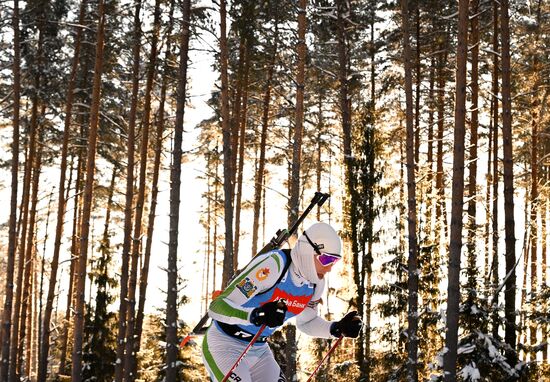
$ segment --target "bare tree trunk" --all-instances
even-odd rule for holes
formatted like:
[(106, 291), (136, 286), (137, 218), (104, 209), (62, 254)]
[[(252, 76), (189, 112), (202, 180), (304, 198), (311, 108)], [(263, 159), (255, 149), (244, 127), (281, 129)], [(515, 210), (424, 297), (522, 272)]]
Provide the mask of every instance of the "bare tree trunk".
[(278, 21), (276, 18), (275, 23), (275, 33), (272, 54), (268, 69), (262, 108), (262, 116), (260, 140), (260, 154), (258, 166), (258, 169), (255, 175), (255, 188), (253, 214), (252, 245), (252, 256), (256, 255), (258, 248), (258, 237), (260, 212), (262, 201), (263, 186), (265, 174), (265, 159), (267, 135), (267, 129), (269, 121), (270, 103), (272, 87), (272, 82), (275, 63), (277, 55), (278, 45)]
[[(294, 128), (292, 131), (293, 139), (291, 141), (293, 145), (292, 158), (289, 184), (288, 226), (297, 220), (300, 203), (300, 183), (302, 142), (304, 115), (305, 67), (307, 50), (305, 36), (307, 19), (306, 21), (307, 0), (299, 0), (297, 9), (298, 13), (298, 29), (297, 34), (298, 40), (296, 44), (297, 59), (296, 78), (296, 95)], [(295, 356), (297, 350), (296, 343), (295, 329), (288, 326), (285, 332), (286, 340), (286, 353), (295, 355), (286, 360), (287, 364), (285, 375), (288, 380), (295, 380), (296, 376), (296, 358)]]
[(296, 50), (298, 58), (296, 71), (296, 92), (295, 115), (295, 123), (293, 133), (293, 149), (291, 173), (290, 194), (288, 219), (289, 225), (296, 221), (298, 214), (299, 206), (300, 184), (300, 176), (302, 145), (302, 140), (304, 116), (304, 99), (305, 81), (306, 49), (306, 42), (305, 37), (307, 20), (306, 19), (307, 0), (298, 0), (298, 40), (296, 44)]
[[(40, 88), (40, 69), (35, 74), (33, 80), (34, 93), (32, 97), (31, 117), (29, 134), (30, 138), (28, 153), (25, 166), (25, 174), (22, 205), (22, 216), (21, 221), (22, 227), (20, 237), (21, 242), (19, 254), (16, 285), (15, 302), (12, 331), (11, 336), (10, 363), (8, 381), (15, 382), (19, 377), (17, 376), (18, 366), (19, 329), (23, 286), (23, 280), (27, 240), (27, 234), (33, 235), (32, 229), (29, 233), (28, 221), (29, 217), (29, 200), (31, 192), (31, 183), (32, 175), (39, 169), (34, 169), (38, 129), (38, 110), (40, 101), (38, 91)], [(37, 66), (40, 68), (42, 64), (42, 51), (44, 36), (42, 29), (43, 23), (39, 23), (38, 47), (37, 53), (38, 61)]]
[[(38, 271), (38, 260), (35, 265), (35, 277), (38, 278), (38, 272), (40, 272), (38, 289), (35, 293), (35, 310), (37, 313), (35, 318), (36, 324), (33, 342), (33, 371), (38, 375), (39, 360), (40, 342), (42, 334), (41, 328), (43, 313), (44, 276), (45, 272), (45, 262), (48, 238), (50, 217), (52, 209), (52, 204), (54, 196), (54, 190), (50, 191), (45, 227), (45, 234), (43, 242), (42, 253), (40, 264), (40, 271)], [(72, 182), (73, 168), (73, 161), (71, 158), (70, 174), (68, 182), (67, 191), (65, 195), (65, 201), (68, 197), (68, 191)]]
[(91, 211), (93, 195), (93, 190), (95, 166), (95, 156), (96, 152), (100, 101), (101, 82), (103, 63), (103, 57), (105, 22), (104, 0), (99, 0), (99, 17), (97, 31), (96, 50), (91, 108), (90, 113), (90, 124), (87, 149), (86, 172), (86, 179), (84, 191), (83, 208), (81, 227), (80, 252), (75, 276), (76, 286), (75, 313), (73, 343), (72, 360), (72, 370), (71, 374), (73, 382), (80, 382), (82, 378), (81, 374), (82, 370), (82, 353), (83, 341), (85, 285), (88, 247), (88, 236), (90, 231)]
[(457, 60), (456, 79), (455, 122), (453, 160), (452, 204), (451, 217), (451, 233), (448, 278), (448, 299), (446, 321), (447, 319), (445, 345), (447, 349), (444, 358), (445, 381), (450, 382), (456, 381), (459, 312), (460, 296), (460, 267), (462, 244), (462, 230), (464, 187), (465, 136), (466, 100), (466, 90), (467, 86), (466, 77), (468, 30), (468, 0), (459, 0)]
[(134, 187), (135, 139), (135, 127), (137, 115), (137, 109), (139, 85), (140, 52), (141, 42), (141, 23), (140, 18), (141, 4), (141, 0), (137, 0), (134, 4), (134, 16), (132, 58), (132, 85), (131, 104), (129, 113), (127, 151), (127, 173), (124, 224), (124, 238), (122, 252), (122, 260), (120, 282), (119, 310), (116, 354), (115, 377), (115, 382), (122, 382), (126, 365), (125, 349), (126, 345), (125, 342), (128, 324), (128, 298), (130, 258), (133, 254), (131, 249), (132, 247), (132, 230)]
[[(542, 233), (541, 244), (542, 249), (541, 254), (542, 281), (541, 286), (547, 286), (547, 230), (548, 224), (547, 220), (548, 212), (548, 202), (547, 200), (542, 203), (540, 207), (541, 211), (542, 224), (541, 229)], [(542, 358), (543, 362), (548, 362), (548, 323), (544, 322), (542, 324), (542, 338), (541, 342), (544, 344), (542, 350)], [(548, 307), (548, 302), (545, 301), (543, 307), (543, 311), (547, 311)]]
[[(79, 228), (81, 225), (82, 216), (81, 199), (81, 194), (83, 186), (82, 178), (83, 174), (83, 150), (79, 148), (78, 153), (77, 176), (75, 183), (75, 191), (73, 199), (74, 207), (73, 206), (72, 228), (70, 257), (69, 282), (67, 296), (67, 301), (60, 342), (61, 342), (59, 370), (60, 374), (66, 373), (66, 360), (68, 344), (68, 340), (70, 332), (71, 315), (72, 311), (71, 307), (74, 299), (75, 270), (79, 251), (79, 243), (76, 237), (80, 237)], [(43, 329), (46, 330), (45, 326)]]
[(515, 264), (515, 237), (513, 172), (512, 131), (511, 98), (511, 92), (510, 79), (511, 75), (510, 64), (510, 33), (508, 7), (508, 0), (501, 0), (501, 7), (502, 77), (503, 143), (503, 171), (504, 193), (505, 235), (506, 261), (505, 306), (505, 341), (510, 347), (506, 355), (507, 359), (512, 366), (517, 360), (515, 351), (516, 345), (516, 327), (515, 323), (516, 319), (515, 306), (516, 285)]
[(240, 222), (242, 201), (243, 175), (245, 148), (246, 141), (245, 138), (245, 131), (247, 123), (248, 88), (250, 65), (250, 52), (252, 44), (247, 41), (245, 48), (245, 63), (243, 85), (242, 106), (239, 137), (239, 158), (238, 163), (236, 184), (237, 188), (236, 195), (235, 218), (235, 233), (234, 242), (233, 267), (235, 271), (238, 269), (238, 257), (240, 238)]
[[(498, 95), (499, 91), (499, 65), (498, 46), (498, 15), (499, 3), (493, 2), (493, 52), (495, 52), (493, 56), (492, 90), (493, 130), (493, 182), (492, 227), (492, 273), (493, 287), (496, 291), (500, 282), (499, 273), (499, 255), (498, 251), (499, 237), (498, 208), (498, 185), (499, 181), (498, 162), (498, 119), (499, 99)], [(499, 339), (498, 329), (499, 329), (498, 303), (498, 293), (495, 293), (491, 303), (493, 311), (492, 314), (492, 336)]]
[(0, 337), (1, 339), (0, 380), (3, 381), (7, 380), (9, 370), (11, 321), (13, 304), (15, 257), (17, 245), (17, 210), (18, 188), (19, 155), (20, 93), (21, 88), (20, 75), (20, 67), (19, 12), (19, 0), (14, 0), (13, 5), (13, 13), (12, 18), (14, 55), (13, 60), (13, 115), (12, 122), (13, 126), (11, 174), (11, 187), (9, 224), (5, 295), (4, 306), (1, 318), (3, 319)]
[[(535, 38), (533, 56), (533, 75), (532, 88), (533, 94), (530, 107), (531, 117), (531, 183), (530, 198), (531, 202), (530, 219), (530, 227), (531, 267), (530, 271), (531, 275), (531, 286), (530, 291), (533, 296), (538, 292), (537, 265), (538, 239), (539, 237), (537, 219), (540, 205), (539, 200), (539, 194), (538, 181), (539, 183), (538, 160), (539, 141), (538, 137), (539, 109), (540, 67), (538, 54), (541, 17), (541, 0), (539, 0), (537, 11), (537, 24), (535, 34)], [(537, 322), (531, 319), (530, 328), (530, 344), (533, 350), (537, 344)], [(536, 362), (536, 349), (531, 354), (531, 360)]]
[(185, 106), (187, 81), (188, 54), (190, 34), (190, 20), (191, 0), (185, 0), (182, 4), (182, 25), (180, 45), (180, 58), (178, 76), (176, 115), (174, 137), (174, 147), (171, 174), (170, 201), (170, 218), (168, 264), (167, 269), (168, 274), (166, 320), (166, 341), (167, 345), (166, 360), (166, 382), (175, 382), (178, 374), (177, 357), (179, 349), (177, 335), (178, 318), (177, 305), (178, 280), (177, 267), (178, 233), (181, 179), (182, 140)]
[(436, 199), (434, 196), (434, 149), (434, 100), (435, 73), (437, 62), (436, 57), (433, 57), (430, 65), (428, 103), (429, 107), (428, 116), (428, 137), (427, 142), (428, 146), (427, 151), (427, 163), (429, 167), (427, 177), (427, 190), (428, 200), (427, 213), (426, 222), (427, 220), (426, 231), (428, 232), (428, 236), (430, 243), (434, 238), (434, 228), (435, 230), (434, 222)]
[(416, 24), (415, 33), (416, 42), (415, 61), (415, 93), (414, 124), (414, 159), (416, 166), (418, 166), (420, 154), (420, 110), (421, 88), (421, 52), (420, 31), (421, 27), (420, 10), (420, 2), (414, 2), (415, 10), (415, 20)]
[(471, 110), (470, 133), (468, 160), (468, 199), (467, 242), (467, 254), (468, 294), (469, 299), (473, 301), (473, 294), (477, 289), (477, 282), (478, 270), (476, 262), (477, 258), (476, 244), (477, 236), (476, 208), (477, 206), (477, 184), (478, 138), (479, 116), (478, 108), (479, 88), (478, 80), (479, 76), (478, 64), (479, 62), (479, 0), (472, 0), (471, 7), (471, 34), (470, 38), (471, 52)]
[[(160, 29), (160, 5), (157, 0), (155, 5), (154, 28), (149, 59), (145, 92), (142, 128), (142, 136), (140, 158), (140, 166), (138, 194), (135, 208), (134, 229), (132, 244), (131, 266), (129, 278), (128, 295), (128, 304), (126, 336), (126, 352), (124, 366), (124, 380), (127, 382), (133, 381), (136, 377), (132, 366), (137, 355), (135, 341), (136, 297), (136, 293), (138, 274), (138, 264), (140, 255), (141, 241), (143, 222), (143, 214), (145, 199), (149, 140), (151, 101), (153, 83), (156, 67), (158, 34)], [(136, 36), (136, 45), (140, 46), (140, 36)], [(136, 28), (136, 33), (140, 29)]]
[[(144, 319), (144, 309), (148, 280), (149, 266), (151, 254), (156, 212), (158, 193), (158, 187), (165, 122), (165, 106), (168, 76), (167, 75), (169, 62), (172, 57), (171, 48), (171, 40), (168, 35), (166, 40), (166, 60), (162, 82), (158, 111), (158, 117), (156, 135), (155, 153), (153, 169), (152, 189), (149, 212), (144, 257), (140, 275), (138, 308), (136, 316), (134, 352), (132, 359), (131, 368), (133, 375), (137, 376), (137, 360), (135, 355), (139, 352), (141, 344), (141, 338)], [(152, 43), (156, 50), (158, 35), (160, 32), (160, 1), (156, 0), (155, 5), (154, 28)], [(175, 1), (171, 1), (170, 6), (168, 31), (172, 31)], [(151, 55), (151, 60), (156, 57), (156, 52), (154, 56), (152, 47)], [(149, 74), (154, 71), (152, 69)]]
[[(239, 53), (237, 74), (232, 96), (229, 95), (230, 86), (228, 77), (228, 104), (231, 102), (232, 97), (233, 107), (229, 119), (231, 142), (231, 151), (232, 155), (231, 160), (231, 174), (232, 196), (235, 200), (236, 195), (235, 191), (236, 185), (237, 163), (237, 154), (239, 142), (239, 133), (241, 112), (242, 100), (242, 94), (244, 90), (243, 83), (244, 78), (246, 47), (247, 43), (244, 34), (241, 33), (239, 40)], [(233, 262), (235, 271), (237, 268), (237, 255), (234, 254)], [(247, 7), (243, 5), (243, 14)]]
[[(37, 378), (38, 382), (45, 382), (48, 362), (48, 357), (50, 342), (50, 325), (56, 286), (60, 252), (66, 206), (65, 185), (67, 164), (68, 146), (72, 116), (72, 111), (74, 99), (74, 91), (79, 59), (82, 36), (82, 28), (77, 27), (77, 32), (75, 40), (75, 45), (71, 70), (67, 91), (66, 99), (64, 129), (61, 155), (60, 176), (58, 191), (58, 202), (56, 230), (53, 255), (52, 254), (50, 277), (41, 334), (38, 373)], [(87, 0), (82, 0), (79, 13), (78, 25), (83, 25)]]
[(411, 58), (411, 54), (409, 24), (409, 5), (408, 0), (401, 0), (401, 10), (403, 41), (403, 57), (405, 76), (406, 118), (407, 145), (406, 150), (407, 183), (408, 231), (408, 322), (407, 334), (408, 340), (408, 353), (407, 372), (409, 381), (418, 381), (418, 339), (417, 335), (418, 325), (418, 267), (417, 260), (418, 254), (416, 230), (417, 225), (416, 206), (416, 187), (414, 153), (414, 129), (412, 97)]
[(487, 139), (488, 141), (486, 178), (485, 205), (484, 252), (484, 285), (485, 291), (484, 296), (487, 301), (490, 294), (490, 281), (491, 277), (490, 260), (491, 255), (490, 238), (491, 213), (492, 193), (492, 164), (493, 156), (492, 158), (493, 134), (493, 110), (492, 110), (494, 103), (492, 99), (490, 102), (490, 111), (488, 133)]
[[(440, 43), (441, 52), (438, 59), (437, 74), (437, 142), (436, 165), (436, 178), (435, 185), (437, 196), (436, 195), (435, 222), (435, 242), (437, 246), (438, 252), (441, 252), (442, 239), (445, 235), (447, 222), (444, 214), (445, 192), (443, 162), (443, 143), (445, 124), (445, 85), (446, 83), (444, 71), (447, 59), (447, 46)], [(446, 40), (447, 36), (441, 36), (441, 38)]]
[[(19, 333), (19, 344), (17, 344), (17, 368), (16, 374), (21, 377), (25, 376), (22, 374), (23, 368), (23, 354), (24, 342), (26, 334), (27, 318), (30, 290), (32, 286), (31, 273), (33, 261), (33, 257), (35, 253), (35, 238), (37, 207), (41, 169), (42, 146), (39, 145), (34, 162), (32, 165), (33, 169), (32, 184), (32, 192), (30, 213), (27, 238), (21, 238), (27, 241), (25, 254), (24, 255), (25, 260), (22, 287), (21, 311), (21, 315)], [(42, 141), (43, 134), (41, 132), (39, 141)]]
[(232, 169), (233, 157), (234, 154), (231, 145), (231, 131), (229, 111), (228, 82), (228, 53), (226, 27), (226, 0), (220, 0), (220, 41), (221, 95), (221, 115), (223, 142), (223, 153), (224, 159), (223, 163), (224, 208), (225, 234), (225, 242), (222, 281), (222, 287), (225, 287), (233, 275), (234, 271), (233, 266), (234, 262), (233, 245), (233, 189), (232, 180), (234, 176)]

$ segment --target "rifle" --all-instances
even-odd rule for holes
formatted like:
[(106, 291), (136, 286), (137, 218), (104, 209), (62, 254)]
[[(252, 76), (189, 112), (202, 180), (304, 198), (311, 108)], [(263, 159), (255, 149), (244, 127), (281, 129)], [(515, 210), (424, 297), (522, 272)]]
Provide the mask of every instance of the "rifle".
[[(279, 248), (294, 234), (299, 226), (314, 207), (317, 206), (321, 207), (330, 196), (328, 193), (322, 193), (317, 191), (308, 206), (294, 224), (289, 229), (279, 229), (274, 236), (256, 255), (257, 256)], [(208, 313), (206, 313), (192, 330), (180, 343), (180, 347), (183, 347), (190, 340), (192, 336), (198, 334), (204, 326), (209, 318)]]

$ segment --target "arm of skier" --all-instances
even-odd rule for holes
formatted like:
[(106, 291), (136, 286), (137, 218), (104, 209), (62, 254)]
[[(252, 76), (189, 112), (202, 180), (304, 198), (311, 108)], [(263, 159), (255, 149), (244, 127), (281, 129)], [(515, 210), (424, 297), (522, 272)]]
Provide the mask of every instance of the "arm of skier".
[(216, 299), (210, 304), (208, 313), (212, 319), (229, 324), (250, 324), (250, 315), (254, 307), (243, 307), (245, 303), (256, 295), (268, 289), (274, 285), (283, 270), (284, 261), (281, 254), (275, 252), (271, 252), (263, 256), (259, 256), (249, 263), (246, 267)]
[(324, 280), (322, 285), (317, 285), (315, 293), (311, 300), (303, 312), (296, 316), (296, 324), (299, 330), (312, 337), (325, 338), (333, 338), (330, 332), (330, 328), (332, 324), (332, 321), (327, 321), (319, 315), (318, 308), (324, 288)]

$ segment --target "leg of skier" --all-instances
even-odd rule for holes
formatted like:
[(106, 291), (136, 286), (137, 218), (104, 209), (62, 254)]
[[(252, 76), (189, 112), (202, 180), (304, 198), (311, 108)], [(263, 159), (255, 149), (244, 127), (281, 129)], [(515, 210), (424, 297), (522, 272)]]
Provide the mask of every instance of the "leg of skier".
[(266, 344), (264, 353), (259, 355), (259, 360), (253, 366), (250, 371), (252, 381), (257, 382), (285, 382), (287, 381), (280, 367), (277, 363), (270, 348)]
[[(204, 363), (213, 381), (217, 382), (222, 381), (225, 375), (231, 368), (247, 346), (248, 344), (244, 341), (239, 341), (232, 338), (223, 333), (213, 324), (207, 331), (204, 337), (202, 345), (202, 355)], [(257, 347), (262, 345), (259, 345), (252, 348), (233, 371), (229, 380), (232, 382), (252, 382), (250, 371), (254, 364), (258, 359), (257, 355), (258, 351)]]

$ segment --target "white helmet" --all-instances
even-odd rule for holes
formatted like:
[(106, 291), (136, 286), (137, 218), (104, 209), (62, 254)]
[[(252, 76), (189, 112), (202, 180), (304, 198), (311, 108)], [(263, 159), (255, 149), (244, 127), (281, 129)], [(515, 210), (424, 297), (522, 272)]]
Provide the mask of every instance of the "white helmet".
[(305, 239), (311, 245), (315, 252), (319, 251), (340, 256), (341, 254), (341, 240), (334, 228), (328, 224), (320, 222), (314, 224), (305, 231), (304, 232), (299, 240)]
[(315, 268), (315, 255), (317, 251), (324, 252), (336, 255), (341, 255), (341, 251), (342, 247), (341, 240), (334, 228), (326, 223), (318, 222), (307, 228), (297, 241), (291, 252), (292, 260), (301, 276), (305, 278), (312, 283), (319, 283), (320, 281)]

